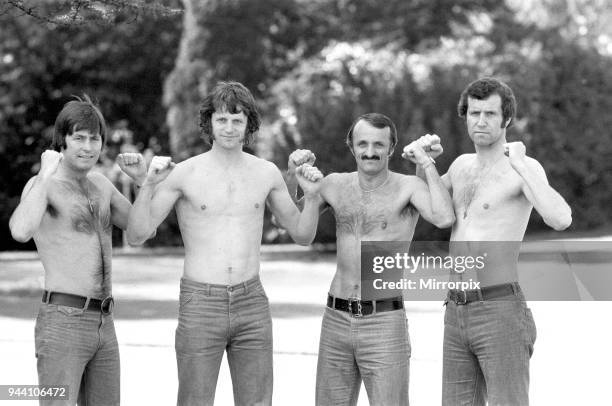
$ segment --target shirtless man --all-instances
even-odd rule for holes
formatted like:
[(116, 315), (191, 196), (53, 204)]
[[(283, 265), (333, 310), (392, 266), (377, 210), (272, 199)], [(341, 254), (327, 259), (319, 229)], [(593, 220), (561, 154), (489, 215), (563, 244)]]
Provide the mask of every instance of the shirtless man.
[(307, 245), (314, 240), (318, 219), (320, 172), (311, 166), (304, 165), (297, 169), (298, 180), (306, 195), (305, 209), (300, 213), (290, 197), (279, 169), (272, 163), (243, 152), (243, 146), (252, 140), (260, 122), (253, 96), (242, 84), (220, 82), (204, 100), (200, 112), (200, 124), (203, 135), (213, 145), (210, 151), (191, 158), (175, 166), (168, 157), (153, 157), (146, 179), (129, 217), (128, 236), (129, 243), (142, 244), (175, 206), (185, 249), (184, 273), (181, 282), (179, 320), (176, 332), (176, 348), (179, 382), (178, 405), (212, 405), (221, 361), (226, 349), (234, 390), (235, 405), (270, 405), (272, 397), (272, 326), (268, 300), (259, 279), (261, 242), (264, 209), (267, 203), (277, 219), (297, 243)]
[[(45, 271), (45, 288), (35, 327), (35, 345), (39, 384), (49, 386), (68, 385), (68, 400), (44, 401), (40, 404), (67, 405), (82, 405), (118, 405), (120, 398), (119, 352), (112, 316), (113, 301), (111, 289), (111, 272), (112, 224), (125, 230), (131, 205), (109, 180), (102, 175), (91, 171), (98, 159), (105, 142), (107, 133), (104, 119), (98, 108), (86, 97), (66, 103), (56, 120), (51, 150), (43, 151), (39, 173), (28, 181), (22, 193), (21, 201), (9, 220), (13, 239), (23, 243), (33, 237)], [(136, 179), (144, 180), (145, 168), (136, 166), (126, 170)]]
[[(324, 178), (320, 191), (325, 204), (332, 208), (336, 219), (337, 269), (330, 288), (322, 324), (317, 372), (316, 405), (356, 405), (362, 378), (372, 405), (408, 405), (408, 389), (410, 346), (402, 295), (374, 300), (361, 296), (361, 241), (411, 241), (419, 214), (438, 227), (449, 227), (454, 221), (451, 199), (443, 185), (434, 164), (423, 148), (441, 151), (437, 135), (427, 135), (405, 147), (402, 156), (418, 163), (423, 171), (427, 183), (415, 176), (408, 176), (389, 171), (388, 162), (398, 141), (395, 125), (388, 117), (376, 112), (360, 116), (350, 128), (346, 141), (356, 161), (358, 171), (349, 173), (333, 173)], [(291, 176), (296, 165), (314, 160), (309, 150), (297, 150), (290, 156), (288, 184), (294, 193), (297, 189)]]
[[(512, 91), (505, 83), (493, 78), (483, 78), (469, 84), (460, 97), (457, 113), (466, 120), (468, 134), (474, 144), (476, 153), (460, 155), (452, 164), (442, 179), (452, 196), (456, 219), (451, 236), (451, 245), (455, 244), (459, 249), (494, 250), (493, 255), (488, 255), (485, 268), (476, 272), (481, 289), (449, 292), (446, 302), (443, 366), (443, 405), (453, 406), (472, 405), (506, 405), (528, 405), (529, 362), (536, 336), (534, 321), (517, 281), (518, 246), (522, 240), (533, 206), (542, 217), (545, 223), (556, 230), (563, 230), (571, 224), (571, 210), (563, 198), (549, 185), (543, 168), (535, 159), (525, 156), (525, 147), (522, 142), (506, 143), (506, 131), (515, 116), (516, 102)], [(493, 244), (487, 241), (506, 242)], [(458, 241), (470, 241), (463, 245)]]

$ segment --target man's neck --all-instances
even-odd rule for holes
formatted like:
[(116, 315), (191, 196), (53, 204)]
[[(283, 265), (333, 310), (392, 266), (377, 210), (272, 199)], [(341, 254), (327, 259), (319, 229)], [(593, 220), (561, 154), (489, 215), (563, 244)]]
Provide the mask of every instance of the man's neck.
[(379, 172), (371, 174), (366, 173), (360, 170), (357, 171), (358, 177), (358, 183), (362, 190), (367, 191), (371, 191), (378, 188), (383, 186), (387, 182), (390, 175), (390, 171), (387, 167)]
[(219, 146), (213, 142), (211, 149), (209, 152), (214, 159), (219, 162), (222, 167), (229, 167), (239, 164), (243, 159), (243, 154), (242, 147), (238, 148), (230, 149), (224, 148)]
[(84, 171), (82, 170), (76, 170), (72, 168), (67, 165), (62, 161), (59, 165), (56, 174), (57, 177), (63, 180), (68, 180), (66, 181), (81, 183), (86, 181), (89, 170)]
[(485, 146), (481, 146), (475, 145), (476, 154), (476, 158), (477, 164), (481, 167), (487, 167), (493, 165), (497, 162), (504, 157), (504, 148), (503, 146), (506, 141), (504, 136), (496, 143), (491, 145)]

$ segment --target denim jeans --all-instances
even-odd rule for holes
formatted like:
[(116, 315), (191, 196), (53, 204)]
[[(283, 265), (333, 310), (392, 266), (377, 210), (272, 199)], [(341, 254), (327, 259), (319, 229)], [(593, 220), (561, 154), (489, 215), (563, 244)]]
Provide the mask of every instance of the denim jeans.
[(377, 313), (361, 317), (355, 317), (344, 311), (326, 308), (323, 317), (317, 370), (316, 391), (316, 406), (345, 405), (356, 405), (362, 379), (371, 405), (408, 406), (409, 359), (411, 350), (405, 309)]
[(41, 400), (40, 405), (84, 405), (91, 406), (120, 404), (120, 367), (119, 352), (112, 315), (104, 315), (100, 311), (86, 310), (54, 304), (41, 304), (35, 326), (35, 346), (39, 384), (51, 386), (68, 385), (68, 400)]
[(446, 304), (443, 352), (443, 384), (442, 405), (447, 406), (478, 406), (487, 404), (491, 406), (513, 406), (528, 405), (529, 375), (529, 363), (533, 350), (536, 337), (536, 328), (531, 311), (527, 308), (518, 284), (515, 285), (516, 294), (492, 300), (478, 301), (459, 306), (450, 300)]
[(258, 277), (239, 284), (230, 286), (201, 283), (185, 279), (181, 279), (179, 317), (175, 344), (179, 377), (178, 406), (213, 405), (219, 369), (224, 351), (227, 350), (227, 357), (232, 380), (235, 405), (270, 405), (272, 400), (273, 372), (272, 331), (272, 323), (268, 299)]

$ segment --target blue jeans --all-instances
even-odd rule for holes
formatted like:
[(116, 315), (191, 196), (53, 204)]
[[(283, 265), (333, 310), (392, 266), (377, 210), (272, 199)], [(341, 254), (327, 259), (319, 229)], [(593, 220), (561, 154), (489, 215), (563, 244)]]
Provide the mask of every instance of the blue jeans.
[(40, 405), (85, 405), (89, 406), (104, 405), (120, 405), (120, 367), (119, 352), (112, 315), (104, 315), (100, 311), (86, 310), (54, 304), (41, 304), (35, 326), (35, 346), (39, 384), (51, 386), (69, 385), (68, 400), (41, 400)]
[(443, 385), (442, 404), (446, 406), (472, 406), (489, 404), (489, 406), (508, 405), (515, 406), (528, 405), (529, 375), (529, 363), (536, 337), (536, 328), (531, 311), (527, 308), (519, 285), (515, 284), (515, 294), (492, 300), (471, 302), (464, 305), (458, 305), (451, 301), (446, 302), (443, 354)]
[(345, 312), (326, 307), (323, 317), (317, 370), (316, 391), (316, 406), (345, 405), (356, 405), (362, 379), (371, 405), (408, 406), (409, 359), (411, 350), (405, 309), (383, 312), (361, 317), (355, 317)]
[(272, 335), (272, 323), (268, 299), (258, 277), (239, 284), (230, 286), (201, 283), (185, 279), (181, 279), (179, 317), (175, 343), (179, 378), (178, 405), (213, 405), (219, 369), (223, 354), (226, 349), (232, 381), (235, 405), (270, 405), (272, 400), (273, 370)]

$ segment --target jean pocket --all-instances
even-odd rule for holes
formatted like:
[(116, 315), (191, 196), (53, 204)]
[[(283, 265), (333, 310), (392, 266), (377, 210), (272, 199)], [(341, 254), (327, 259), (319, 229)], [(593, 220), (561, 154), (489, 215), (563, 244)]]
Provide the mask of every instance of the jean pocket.
[(57, 311), (62, 314), (66, 316), (72, 317), (76, 317), (80, 316), (84, 313), (84, 309), (61, 305), (57, 305)]
[(253, 289), (253, 291), (257, 297), (258, 296), (265, 298), (267, 300), (268, 298), (263, 286), (258, 286)]
[(179, 301), (180, 307), (184, 307), (186, 305), (190, 302), (191, 302), (195, 294), (196, 293), (192, 291), (189, 291), (185, 292), (181, 292), (179, 297)]
[(532, 345), (535, 343), (537, 336), (537, 331), (534, 319), (532, 313), (531, 309), (527, 308), (524, 309), (525, 313), (525, 317), (530, 341)]

